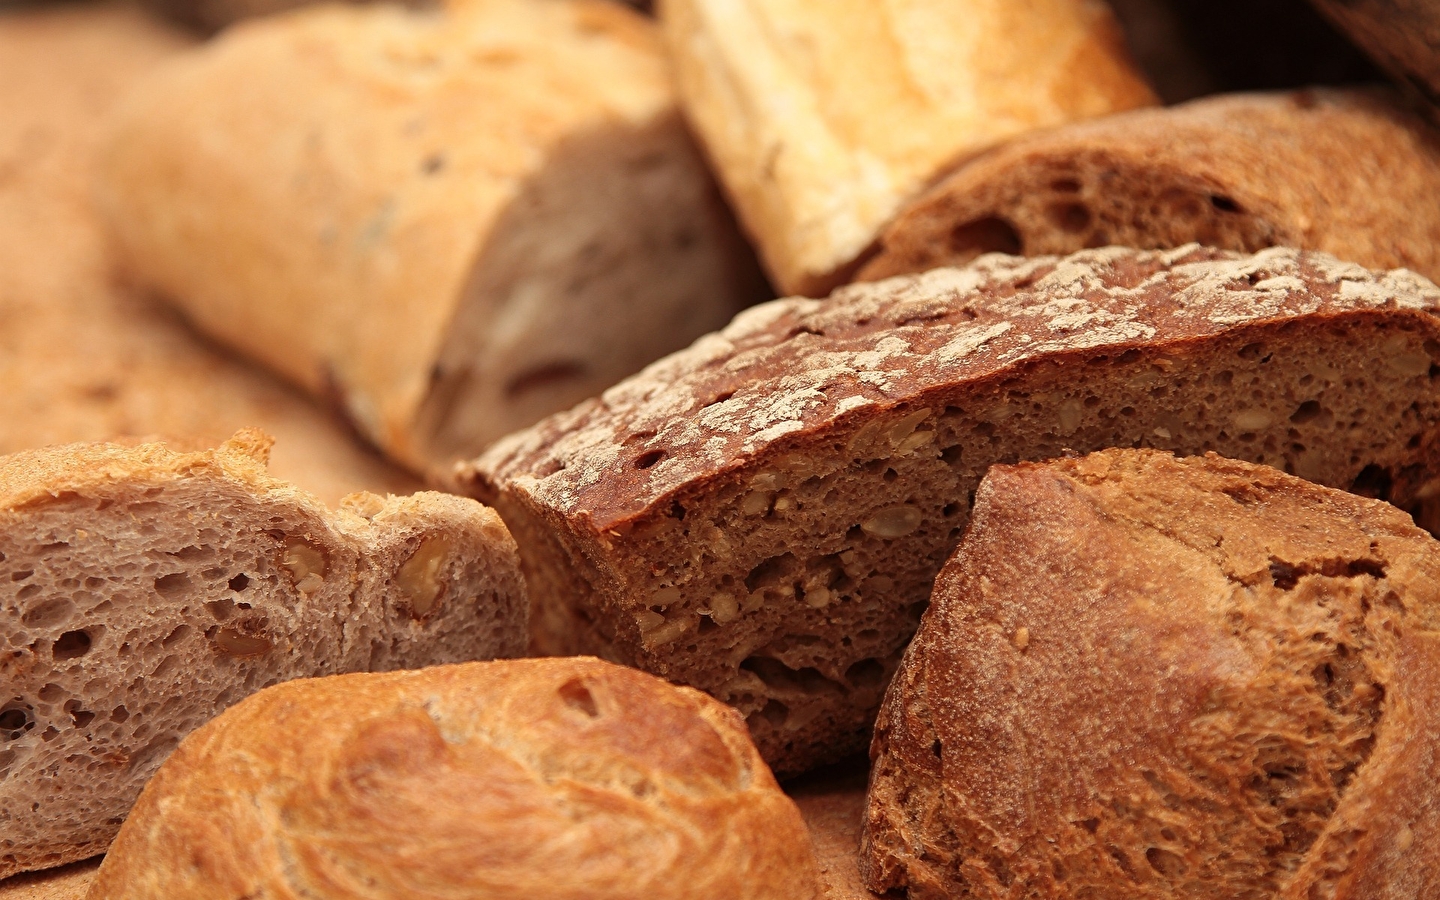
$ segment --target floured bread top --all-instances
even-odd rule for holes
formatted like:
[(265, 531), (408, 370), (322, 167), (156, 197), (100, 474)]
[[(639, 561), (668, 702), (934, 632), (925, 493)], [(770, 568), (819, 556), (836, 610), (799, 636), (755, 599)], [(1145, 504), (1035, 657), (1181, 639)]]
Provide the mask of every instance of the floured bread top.
[(541, 503), (587, 516), (599, 530), (620, 524), (695, 479), (718, 475), (800, 436), (851, 418), (863, 418), (947, 386), (990, 378), (1034, 359), (1099, 348), (1163, 348), (1244, 326), (1303, 316), (1331, 316), (1370, 309), (1435, 313), (1440, 306), (1440, 288), (1406, 269), (1379, 274), (1320, 253), (1275, 247), (1249, 256), (1188, 245), (1174, 250), (1153, 252), (1114, 248), (1083, 251), (1067, 257), (1016, 258), (992, 253), (961, 269), (944, 269), (839, 289), (828, 300), (782, 299), (747, 310), (722, 331), (702, 338), (600, 396), (503, 440), (459, 473), (462, 480), (497, 486), (509, 482)]

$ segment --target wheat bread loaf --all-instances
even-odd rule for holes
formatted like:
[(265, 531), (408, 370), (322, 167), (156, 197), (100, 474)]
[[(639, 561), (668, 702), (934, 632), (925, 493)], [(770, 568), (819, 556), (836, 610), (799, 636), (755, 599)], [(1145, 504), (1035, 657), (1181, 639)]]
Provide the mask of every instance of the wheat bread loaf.
[(816, 864), (801, 817), (764, 765), (735, 712), (704, 695), (600, 660), (571, 658), (464, 664), (401, 673), (348, 675), (291, 682), (261, 691), (190, 736), (148, 785), (90, 888), (89, 899), (233, 898), (238, 896), (356, 898), (466, 897), (601, 900), (642, 897), (664, 900), (813, 900)]
[(524, 645), (527, 604), (514, 544), (497, 515), (470, 500), (434, 492), (399, 498), (356, 493), (336, 512), (264, 472), (268, 438), (250, 430), (214, 450), (179, 452), (162, 445), (72, 445), (0, 457), (0, 685), (0, 877), (103, 853), (144, 783), (185, 735), (231, 704), (267, 685), (298, 677), (349, 671), (381, 670), (519, 654)]
[(782, 292), (821, 296), (846, 279), (886, 221), (906, 202), (959, 160), (1018, 133), (1153, 103), (1153, 95), (1126, 55), (1122, 37), (1106, 4), (1092, 0), (1048, 0), (1022, 5), (999, 0), (884, 0), (662, 0), (657, 7), (673, 56), (685, 110), (773, 280)]
[(133, 5), (116, 3), (35, 4), (0, 14), (0, 212), (0, 453), (124, 435), (200, 435), (217, 444), (247, 425), (259, 425), (278, 439), (270, 471), (333, 504), (355, 490), (406, 493), (419, 489), (417, 481), (364, 448), (344, 424), (289, 387), (199, 339), (170, 312), (112, 284), (104, 232), (92, 207), (93, 155), (104, 118), (137, 80), (193, 44), (193, 39), (154, 21)]
[(983, 257), (973, 265), (845, 288), (825, 300), (790, 299), (763, 305), (599, 397), (504, 440), (458, 473), (459, 486), (498, 508), (520, 545), (533, 605), (531, 642), (539, 652), (595, 653), (704, 689), (745, 713), (761, 751), (777, 772), (794, 772), (862, 747), (883, 690), (928, 599), (933, 578), (961, 535), (975, 486), (991, 464), (1119, 445), (1220, 453), (1275, 465), (1322, 483), (1382, 495), (1407, 508), (1435, 492), (1440, 340), (1436, 287), (1409, 272), (1375, 273), (1321, 254), (1275, 249), (1248, 256), (1192, 247), (1161, 253), (1109, 248), (1058, 258)]
[(1129, 900), (1427, 898), (1440, 891), (1440, 809), (1433, 790), (1440, 768), (1440, 546), (1395, 507), (1315, 485), (1275, 470), (1211, 456), (1180, 459), (1160, 452), (1115, 450), (1083, 458), (993, 468), (978, 490), (970, 531), (936, 582), (934, 600), (885, 701), (875, 734), (863, 864), (872, 889), (923, 897), (1125, 898)]
[(1060, 254), (1109, 244), (1165, 249), (1192, 242), (1249, 252), (1280, 245), (1317, 249), (1374, 268), (1407, 267), (1433, 279), (1440, 276), (1440, 205), (1426, 200), (1440, 191), (1440, 135), (1389, 91), (1376, 89), (1309, 89), (1295, 92), (1242, 94), (1208, 98), (1165, 109), (1140, 110), (1018, 138), (961, 168), (906, 207), (882, 232), (877, 253), (856, 276), (868, 280), (965, 262), (985, 252)]
[(388, 6), (318, 6), (242, 24), (149, 78), (120, 113), (100, 167), (101, 194), (131, 277), (171, 299), (198, 328), (338, 405), (374, 443), (417, 470), (477, 452), (493, 439), (589, 396), (729, 319), (759, 289), (759, 273), (682, 122), (655, 24), (609, 0), (459, 0), (442, 10), (414, 11)]

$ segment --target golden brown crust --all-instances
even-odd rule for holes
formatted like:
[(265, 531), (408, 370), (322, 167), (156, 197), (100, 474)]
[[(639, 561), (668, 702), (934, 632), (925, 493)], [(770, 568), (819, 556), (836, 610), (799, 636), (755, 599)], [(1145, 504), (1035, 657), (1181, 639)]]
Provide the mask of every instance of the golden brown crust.
[(1219, 96), (1164, 109), (1136, 111), (1019, 138), (967, 164), (908, 205), (881, 233), (878, 250), (855, 277), (868, 280), (966, 262), (982, 253), (1059, 254), (1110, 244), (1148, 248), (1176, 247), (1191, 242), (1248, 252), (1281, 245), (1320, 250), (1371, 268), (1407, 267), (1431, 278), (1440, 277), (1440, 208), (1409, 199), (1440, 192), (1440, 135), (1387, 91), (1352, 89)]
[(1154, 103), (1153, 94), (1131, 65), (1108, 7), (1091, 0), (1054, 0), (1018, 5), (1000, 0), (889, 0), (883, 2), (670, 0), (659, 5), (687, 113), (780, 291), (821, 297), (843, 279), (897, 208), (961, 159), (1020, 132)]
[(254, 696), (193, 734), (148, 786), (87, 895), (92, 899), (263, 896), (391, 897), (471, 895), (499, 898), (814, 898), (815, 864), (802, 819), (765, 768), (735, 712), (700, 694), (594, 659), (573, 658), (437, 667), (417, 672), (350, 676), (287, 683)]
[(1440, 889), (1440, 863), (1433, 850), (1440, 819), (1429, 785), (1440, 772), (1440, 638), (1440, 547), (1399, 510), (1260, 467), (1213, 456), (1180, 460), (1159, 452), (1111, 450), (1078, 459), (995, 467), (979, 489), (971, 531), (937, 581), (933, 603), (885, 702), (875, 737), (863, 867), (873, 890), (908, 888), (910, 897), (1195, 898), (1420, 898)]

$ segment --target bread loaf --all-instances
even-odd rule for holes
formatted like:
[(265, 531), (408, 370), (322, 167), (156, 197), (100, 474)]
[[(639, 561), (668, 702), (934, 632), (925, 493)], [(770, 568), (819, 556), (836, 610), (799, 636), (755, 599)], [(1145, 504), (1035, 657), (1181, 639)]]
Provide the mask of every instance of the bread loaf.
[(1062, 253), (1111, 244), (1152, 248), (1176, 247), (1191, 242), (1250, 252), (1277, 245), (1317, 249), (1374, 268), (1408, 267), (1431, 278), (1440, 277), (1440, 204), (1414, 201), (1440, 192), (1440, 136), (1387, 90), (1355, 89), (1233, 95), (1200, 100), (1172, 108), (1136, 111), (1017, 139), (961, 168), (907, 207), (881, 234), (878, 253), (858, 273), (863, 281), (964, 262), (992, 250), (1027, 255)]
[(1340, 27), (1343, 32), (1400, 82), (1419, 94), (1430, 104), (1432, 117), (1440, 113), (1440, 9), (1425, 0), (1312, 0), (1313, 5)]
[(1183, 460), (1157, 452), (1107, 451), (1087, 458), (993, 468), (978, 491), (970, 532), (938, 578), (932, 604), (885, 701), (875, 736), (863, 863), (873, 890), (907, 889), (910, 898), (1291, 898), (1428, 898), (1440, 893), (1440, 811), (1433, 799), (1440, 747), (1440, 546), (1392, 506), (1317, 486), (1268, 468), (1208, 456)]
[(317, 7), (243, 24), (157, 74), (135, 92), (117, 124), (102, 165), (102, 191), (125, 262), (136, 279), (172, 299), (199, 328), (339, 405), (375, 444), (417, 470), (477, 452), (492, 440), (598, 391), (723, 322), (754, 296), (759, 276), (682, 122), (654, 24), (609, 0), (459, 0), (444, 11), (413, 12), (389, 6)]
[(172, 313), (111, 284), (104, 230), (92, 207), (93, 157), (102, 119), (137, 80), (193, 43), (128, 4), (32, 4), (0, 15), (0, 212), (0, 433), (0, 454), (56, 444), (158, 434), (206, 436), (213, 446), (243, 427), (256, 424), (279, 439), (271, 471), (332, 504), (356, 490), (406, 493), (418, 489), (418, 482), (366, 451), (341, 422), (286, 386), (195, 337)]
[(0, 457), (0, 632), (7, 647), (0, 662), (0, 877), (103, 853), (144, 783), (186, 733), (259, 688), (287, 679), (335, 672), (390, 669), (518, 654), (523, 647), (527, 605), (513, 542), (496, 514), (469, 500), (431, 492), (403, 498), (356, 494), (336, 513), (264, 472), (268, 438), (245, 431), (218, 449), (183, 454), (162, 446), (73, 445)]
[(267, 689), (192, 734), (148, 786), (92, 884), (89, 900), (263, 897), (387, 898), (454, 897), (615, 900), (643, 897), (658, 900), (814, 900), (816, 868), (803, 821), (757, 754), (735, 712), (696, 692), (673, 687), (651, 676), (591, 659), (554, 659), (439, 667), (413, 672), (296, 681)]
[(600, 654), (705, 690), (744, 712), (761, 751), (778, 771), (794, 772), (863, 746), (883, 689), (926, 604), (934, 576), (960, 537), (978, 479), (995, 463), (1115, 446), (1150, 446), (1191, 454), (1211, 450), (1275, 465), (1324, 484), (1371, 492), (1408, 507), (1436, 489), (1440, 402), (1432, 380), (1440, 369), (1440, 291), (1411, 272), (1373, 273), (1323, 255), (1281, 249), (1245, 256), (1191, 247), (1163, 254), (1113, 248), (1029, 261), (988, 255), (970, 267), (844, 288), (826, 301), (792, 299), (766, 304), (604, 394), (503, 441), (460, 473), (460, 486), (496, 506), (520, 543), (533, 605), (532, 640), (544, 652)]
[(83, 900), (99, 864), (100, 859), (92, 859), (49, 870), (18, 875), (0, 881), (0, 900)]
[(1020, 5), (1002, 0), (780, 0), (664, 0), (657, 6), (675, 61), (684, 107), (773, 279), (782, 292), (821, 296), (846, 279), (885, 223), (905, 202), (964, 157), (1021, 132), (1153, 103), (1153, 94), (1128, 59), (1108, 6), (1096, 0), (1046, 0)]

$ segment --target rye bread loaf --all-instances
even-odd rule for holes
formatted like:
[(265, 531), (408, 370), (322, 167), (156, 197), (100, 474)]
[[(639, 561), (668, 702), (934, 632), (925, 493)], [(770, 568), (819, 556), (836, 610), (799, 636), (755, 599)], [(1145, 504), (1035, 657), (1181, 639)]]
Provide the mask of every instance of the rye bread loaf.
[(871, 888), (881, 892), (906, 888), (911, 899), (952, 897), (1121, 900), (1360, 900), (1420, 900), (1440, 894), (1440, 809), (1434, 789), (1440, 765), (1440, 545), (1394, 507), (1309, 483), (1269, 468), (1210, 456), (1179, 460), (1154, 451), (1106, 451), (1089, 457), (993, 468), (979, 488), (970, 531), (937, 580), (933, 602), (885, 701), (875, 735), (863, 862)]
[(1437, 288), (1409, 272), (1374, 273), (1323, 255), (1278, 248), (1247, 257), (1193, 246), (1165, 253), (1109, 248), (1062, 258), (983, 257), (970, 267), (843, 288), (827, 300), (786, 299), (764, 305), (602, 395), (504, 440), (458, 473), (460, 486), (495, 506), (517, 537), (532, 596), (532, 645), (543, 652), (599, 654), (705, 690), (745, 713), (762, 753), (776, 770), (791, 773), (862, 747), (885, 685), (927, 602), (934, 576), (962, 534), (974, 488), (991, 464), (1119, 445), (1221, 453), (1276, 465), (1321, 483), (1380, 494), (1406, 507), (1435, 492), (1440, 434), (1440, 326)]
[(869, 280), (966, 262), (982, 253), (995, 251), (1024, 255), (1061, 254), (1110, 244), (1166, 249), (1192, 242), (1249, 252), (1280, 245), (1320, 250), (1374, 268), (1407, 267), (1433, 279), (1440, 276), (1440, 204), (1421, 199), (1440, 195), (1440, 135), (1389, 91), (1375, 89), (1317, 90), (1213, 97), (1169, 108), (1136, 111), (1017, 139), (959, 169), (908, 206), (882, 232), (878, 250), (856, 277)]
[(245, 426), (257, 425), (278, 438), (270, 471), (333, 504), (355, 490), (408, 493), (420, 487), (414, 479), (378, 459), (337, 419), (285, 384), (199, 339), (168, 310), (111, 284), (103, 225), (92, 208), (93, 155), (104, 117), (138, 80), (194, 42), (190, 38), (151, 19), (135, 6), (121, 3), (28, 4), (0, 16), (0, 302), (0, 454), (44, 446), (132, 435), (168, 434), (206, 437), (214, 446)]
[(657, 5), (673, 56), (685, 110), (777, 286), (784, 292), (821, 296), (846, 279), (883, 224), (907, 201), (960, 159), (1021, 132), (1154, 103), (1153, 94), (1127, 58), (1122, 37), (1107, 6), (1098, 0), (1041, 0), (1021, 5), (1005, 0), (663, 0)]
[(445, 666), (412, 672), (302, 680), (270, 688), (238, 705), (188, 738), (148, 785), (90, 887), (90, 900), (231, 900), (236, 897), (320, 897), (344, 900), (434, 897), (554, 900), (814, 900), (816, 865), (802, 818), (761, 761), (737, 713), (704, 695), (601, 660), (570, 658)]
[(131, 94), (100, 163), (101, 194), (131, 276), (172, 300), (197, 327), (339, 406), (382, 450), (418, 470), (478, 452), (493, 439), (583, 399), (722, 323), (757, 295), (760, 274), (683, 123), (655, 24), (608, 0), (458, 0), (443, 10), (410, 11), (390, 6), (325, 6), (245, 23), (158, 72)]
[(524, 645), (527, 602), (514, 544), (495, 512), (466, 499), (434, 493), (388, 498), (355, 494), (336, 512), (264, 472), (268, 438), (257, 432), (242, 432), (218, 449), (183, 454), (161, 445), (73, 445), (0, 457), (0, 667), (0, 877), (103, 853), (143, 785), (183, 736), (231, 704), (267, 685), (293, 678), (338, 672), (392, 669), (519, 654)]

